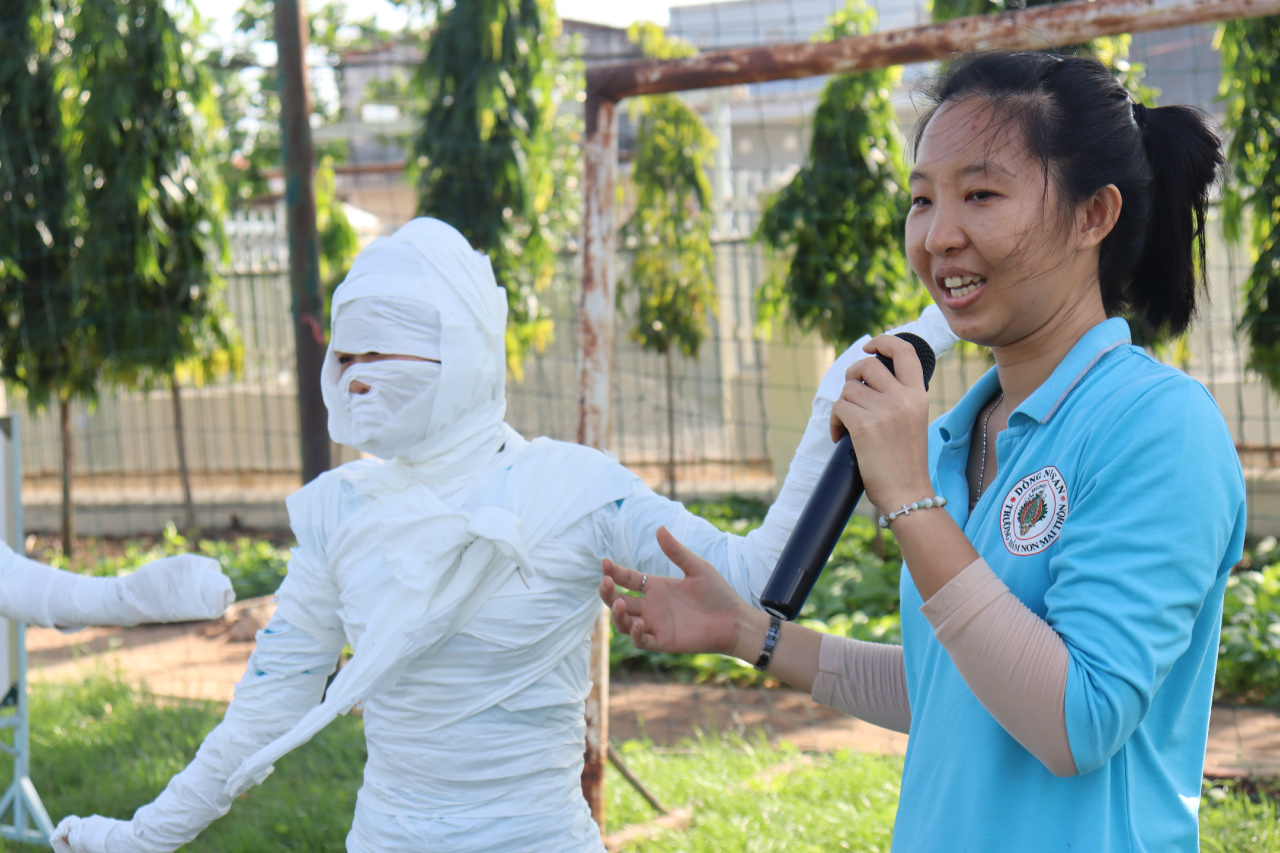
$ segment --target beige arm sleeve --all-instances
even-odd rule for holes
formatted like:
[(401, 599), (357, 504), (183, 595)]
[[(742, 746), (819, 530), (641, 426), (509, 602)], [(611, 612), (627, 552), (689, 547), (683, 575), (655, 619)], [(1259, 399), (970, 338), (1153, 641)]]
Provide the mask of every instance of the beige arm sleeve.
[(815, 701), (884, 728), (905, 733), (910, 730), (911, 714), (907, 690), (902, 646), (867, 642), (824, 634), (820, 643), (818, 672), (811, 692)]
[(1006, 730), (1058, 777), (1077, 774), (1065, 724), (1064, 699), (1069, 657), (1065, 643), (1050, 625), (1027, 608), (990, 569), (983, 559), (974, 561), (934, 594), (921, 608), (964, 680), (981, 703)]

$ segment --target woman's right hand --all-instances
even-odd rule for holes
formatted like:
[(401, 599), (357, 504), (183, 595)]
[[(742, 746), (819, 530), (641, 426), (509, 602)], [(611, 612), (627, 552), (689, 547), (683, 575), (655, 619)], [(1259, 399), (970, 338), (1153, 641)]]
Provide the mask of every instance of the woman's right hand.
[(684, 579), (648, 576), (642, 595), (624, 595), (618, 588), (639, 592), (643, 576), (641, 572), (619, 566), (606, 557), (602, 562), (604, 576), (599, 591), (601, 598), (610, 608), (612, 622), (616, 630), (629, 635), (637, 649), (677, 653), (714, 653), (735, 654), (743, 629), (755, 611), (739, 597), (711, 564), (685, 547), (663, 526), (656, 535), (663, 552), (684, 572)]

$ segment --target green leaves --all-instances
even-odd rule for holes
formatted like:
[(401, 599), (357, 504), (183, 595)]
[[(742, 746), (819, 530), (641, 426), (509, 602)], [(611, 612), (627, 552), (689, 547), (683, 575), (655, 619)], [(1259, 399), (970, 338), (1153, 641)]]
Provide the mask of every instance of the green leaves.
[[(711, 188), (707, 174), (716, 140), (698, 115), (674, 94), (639, 98), (634, 107), (640, 118), (632, 175), (637, 207), (621, 231), (624, 245), (634, 250), (630, 274), (619, 291), (620, 299), (628, 291), (638, 296), (638, 317), (629, 336), (647, 350), (664, 354), (676, 349), (687, 357), (696, 357), (707, 332), (707, 313), (715, 313), (714, 253), (711, 242), (712, 209)], [(669, 54), (674, 49), (668, 46), (654, 47), (649, 33), (645, 47)]]
[(1248, 240), (1254, 256), (1253, 268), (1243, 286), (1244, 304), (1241, 326), (1249, 340), (1248, 366), (1263, 376), (1273, 390), (1280, 390), (1280, 160), (1277, 156), (1277, 135), (1280, 131), (1280, 78), (1276, 71), (1280, 57), (1280, 16), (1225, 22), (1216, 36), (1223, 60), (1222, 98), (1226, 106), (1224, 126), (1228, 139), (1227, 159), (1235, 178), (1224, 185), (1221, 210), (1227, 239)]
[[(890, 96), (901, 74), (898, 68), (832, 78), (824, 90), (815, 114), (808, 159), (791, 182), (767, 203), (754, 236), (779, 256), (780, 263), (756, 296), (759, 321), (765, 326), (787, 314), (804, 330), (815, 330), (829, 342), (846, 343), (866, 334), (876, 334), (894, 321), (915, 315), (928, 299), (907, 268), (902, 237), (905, 223), (905, 183), (903, 146)], [(875, 15), (858, 3), (835, 15), (820, 38), (828, 40), (871, 31)]]
[(25, 0), (7, 9), (0, 40), (0, 89), (8, 94), (0, 108), (0, 184), (6, 217), (16, 217), (19, 225), (0, 238), (0, 307), (13, 333), (0, 342), (0, 374), (23, 390), (31, 406), (76, 396), (94, 397), (100, 379), (131, 383), (170, 376), (178, 366), (193, 362), (201, 374), (233, 363), (234, 344), (213, 264), (223, 250), (223, 195), (206, 151), (217, 122), (209, 81), (165, 5), (141, 0), (85, 0), (58, 12), (61, 26), (52, 27), (53, 14), (45, 0)]
[(30, 403), (41, 406), (51, 399), (93, 393), (95, 375), (91, 362), (98, 340), (91, 334), (77, 333), (76, 318), (81, 307), (80, 294), (72, 291), (67, 274), (73, 250), (72, 233), (74, 212), (68, 186), (73, 178), (63, 149), (67, 132), (59, 90), (59, 74), (50, 47), (55, 33), (45, 20), (44, 0), (13, 0), (0, 8), (0, 218), (7, 224), (0, 231), (0, 310), (6, 333), (0, 336), (0, 376), (24, 390)]
[(1215, 689), (1215, 699), (1253, 704), (1260, 703), (1271, 707), (1280, 706), (1280, 560), (1274, 538), (1266, 538), (1246, 557), (1253, 567), (1233, 574), (1227, 581)]
[(181, 365), (193, 359), (199, 364), (188, 371), (202, 375), (228, 364), (227, 351), (234, 349), (230, 320), (221, 299), (222, 284), (213, 265), (223, 252), (225, 199), (208, 143), (218, 122), (211, 80), (201, 64), (193, 59), (184, 36), (164, 5), (140, 0), (80, 0), (68, 18), (74, 85), (81, 94), (75, 135), (67, 150), (79, 173), (93, 177), (76, 188), (84, 225), (81, 235), (86, 250), (71, 265), (73, 284), (95, 299), (83, 318), (99, 327), (103, 340), (101, 367), (107, 379), (130, 384), (167, 379)]
[(536, 295), (548, 285), (554, 272), (556, 244), (548, 228), (556, 195), (558, 138), (555, 132), (555, 105), (568, 89), (563, 67), (554, 50), (560, 27), (550, 0), (475, 0), (442, 10), (414, 84), (427, 102), (414, 152), (420, 215), (436, 217), (453, 225), (480, 251), (490, 256), (498, 283), (506, 289), (508, 301), (507, 355), (509, 368), (519, 378), (527, 351), (541, 348), (552, 339), (552, 320)]

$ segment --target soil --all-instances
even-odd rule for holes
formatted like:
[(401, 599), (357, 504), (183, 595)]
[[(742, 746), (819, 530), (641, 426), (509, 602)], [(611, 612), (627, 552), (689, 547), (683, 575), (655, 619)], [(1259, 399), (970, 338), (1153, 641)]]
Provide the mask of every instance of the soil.
[[(907, 735), (881, 729), (813, 702), (808, 695), (788, 688), (745, 687), (685, 683), (656, 676), (639, 677), (623, 672), (611, 676), (608, 738), (615, 742), (646, 738), (660, 748), (677, 749), (698, 736), (734, 733), (753, 738), (761, 731), (772, 741), (787, 741), (804, 750), (846, 750), (904, 754)], [(97, 670), (117, 671), (128, 681), (146, 686), (155, 696), (229, 702), (253, 647), (253, 636), (275, 611), (270, 596), (236, 603), (221, 620), (173, 625), (150, 625), (131, 628), (92, 628), (69, 634), (49, 629), (29, 628), (26, 636), (32, 683), (77, 681)], [(1263, 709), (1215, 706), (1211, 722), (1205, 774), (1211, 778), (1280, 777), (1280, 713)]]

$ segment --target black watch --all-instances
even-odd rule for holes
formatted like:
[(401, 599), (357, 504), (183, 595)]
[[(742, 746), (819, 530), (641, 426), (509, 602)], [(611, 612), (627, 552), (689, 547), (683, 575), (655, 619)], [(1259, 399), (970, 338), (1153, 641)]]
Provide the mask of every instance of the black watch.
[(778, 639), (782, 620), (777, 614), (773, 614), (766, 635), (760, 656), (754, 665), (757, 670), (764, 671), (769, 664)]

